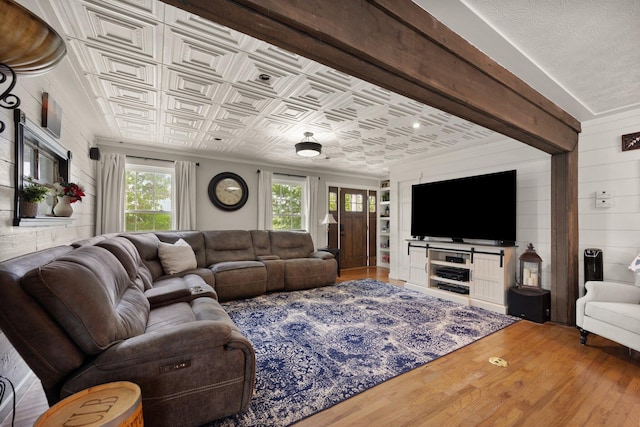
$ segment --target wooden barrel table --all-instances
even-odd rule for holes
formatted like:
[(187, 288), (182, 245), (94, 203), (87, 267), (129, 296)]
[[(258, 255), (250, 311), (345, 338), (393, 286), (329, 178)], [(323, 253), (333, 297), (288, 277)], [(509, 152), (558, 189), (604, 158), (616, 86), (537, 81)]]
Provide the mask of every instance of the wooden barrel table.
[(124, 381), (104, 384), (89, 388), (76, 393), (57, 403), (37, 419), (33, 427), (114, 427), (118, 426), (129, 427), (143, 427), (143, 419), (140, 387), (133, 383)]

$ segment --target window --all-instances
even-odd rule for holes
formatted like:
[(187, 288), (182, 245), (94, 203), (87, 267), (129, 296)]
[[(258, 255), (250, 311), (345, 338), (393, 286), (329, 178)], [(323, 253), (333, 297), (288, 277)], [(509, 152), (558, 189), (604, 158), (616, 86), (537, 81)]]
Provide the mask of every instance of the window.
[(173, 229), (173, 208), (172, 187), (174, 176), (174, 169), (144, 165), (127, 164), (125, 173), (126, 187), (125, 226), (126, 231), (144, 231), (167, 230)]
[(29, 139), (24, 139), (23, 166), (23, 172), (24, 176), (33, 178), (35, 181), (43, 183), (52, 183), (57, 182), (59, 174), (58, 173), (58, 161), (56, 157), (46, 151), (39, 148)]
[(337, 211), (337, 206), (338, 196), (337, 191), (330, 191), (329, 194), (329, 204), (328, 209), (331, 213)]
[(51, 184), (57, 182), (61, 178), (66, 181), (68, 180), (68, 161), (69, 153), (46, 133), (31, 125), (23, 115), (15, 124), (20, 127), (19, 137), (22, 145), (22, 180), (30, 178), (37, 182), (44, 184)]
[(376, 201), (376, 197), (375, 193), (369, 195), (369, 212), (372, 213), (376, 213), (377, 202)]
[(272, 185), (272, 228), (275, 230), (299, 230), (304, 228), (304, 214), (302, 211), (302, 200), (305, 180), (303, 178), (287, 177), (287, 179), (279, 179), (274, 177)]
[(14, 211), (13, 226), (20, 226), (23, 218), (23, 205), (21, 201), (21, 194), (27, 180), (32, 180), (41, 184), (52, 184), (60, 180), (69, 181), (69, 162), (71, 153), (51, 137), (47, 132), (26, 117), (26, 114), (17, 108), (14, 112), (14, 120), (16, 133), (15, 164), (16, 171), (15, 176)]
[(362, 194), (357, 194), (345, 193), (344, 198), (344, 208), (345, 212), (363, 212), (364, 208), (364, 202)]

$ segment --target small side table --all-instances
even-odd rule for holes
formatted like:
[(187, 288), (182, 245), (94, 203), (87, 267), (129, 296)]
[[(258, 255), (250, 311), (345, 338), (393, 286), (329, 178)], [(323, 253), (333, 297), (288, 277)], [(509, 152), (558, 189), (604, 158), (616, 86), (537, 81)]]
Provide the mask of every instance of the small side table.
[(337, 262), (337, 276), (340, 277), (341, 270), (340, 263), (340, 248), (335, 248), (323, 247), (318, 249), (320, 251), (324, 251), (333, 254)]
[(144, 425), (142, 412), (141, 391), (138, 385), (125, 381), (98, 385), (78, 392), (57, 403), (39, 417), (33, 427), (73, 426), (94, 427), (120, 426), (129, 427), (140, 427)]

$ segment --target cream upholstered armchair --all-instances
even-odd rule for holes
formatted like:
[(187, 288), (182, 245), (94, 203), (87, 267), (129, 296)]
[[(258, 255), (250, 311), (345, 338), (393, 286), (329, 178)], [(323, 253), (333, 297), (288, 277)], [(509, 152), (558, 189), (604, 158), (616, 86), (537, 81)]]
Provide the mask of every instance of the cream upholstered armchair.
[(586, 344), (588, 334), (593, 333), (614, 341), (636, 351), (640, 351), (640, 287), (624, 283), (597, 281), (590, 281), (585, 284), (586, 294), (577, 300), (576, 313), (576, 323), (581, 335), (580, 339), (582, 344)]

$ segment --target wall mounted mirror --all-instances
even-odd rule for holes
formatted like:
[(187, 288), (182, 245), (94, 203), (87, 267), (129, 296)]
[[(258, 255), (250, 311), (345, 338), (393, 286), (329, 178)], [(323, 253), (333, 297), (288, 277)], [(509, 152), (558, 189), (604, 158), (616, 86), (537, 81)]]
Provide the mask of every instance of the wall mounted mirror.
[[(13, 226), (19, 226), (23, 216), (22, 212), (23, 208), (21, 197), (23, 188), (28, 180), (42, 184), (49, 185), (61, 179), (66, 182), (69, 178), (71, 152), (67, 150), (57, 142), (45, 131), (34, 122), (27, 118), (25, 113), (17, 108), (14, 113), (16, 147), (15, 148), (15, 185)], [(43, 216), (50, 214), (50, 212), (44, 212)]]

